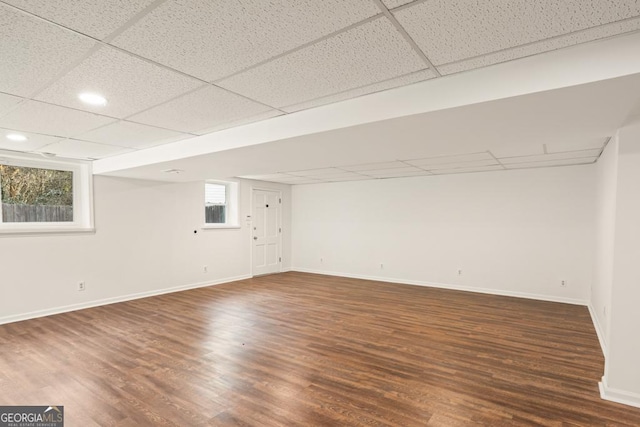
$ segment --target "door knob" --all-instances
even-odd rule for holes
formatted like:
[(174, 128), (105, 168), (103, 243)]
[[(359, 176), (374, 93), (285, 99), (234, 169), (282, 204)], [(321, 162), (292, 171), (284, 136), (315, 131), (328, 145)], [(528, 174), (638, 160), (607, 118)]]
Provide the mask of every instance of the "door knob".
[(258, 240), (258, 237), (256, 236), (253, 237), (254, 240)]

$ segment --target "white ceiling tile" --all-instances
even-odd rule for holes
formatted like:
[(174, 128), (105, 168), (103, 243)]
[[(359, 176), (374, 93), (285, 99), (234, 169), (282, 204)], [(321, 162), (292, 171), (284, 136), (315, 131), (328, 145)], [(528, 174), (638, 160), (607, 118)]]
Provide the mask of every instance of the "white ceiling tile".
[[(112, 48), (103, 47), (51, 86), (38, 95), (36, 99), (56, 104), (121, 118), (123, 118), (166, 101), (203, 85), (200, 81), (182, 75), (142, 60)], [(84, 92), (94, 92), (103, 95), (109, 102), (104, 106), (92, 106), (82, 103), (78, 98), (78, 94)]]
[(241, 1), (233, 0), (220, 0), (213, 2), (209, 0), (172, 0), (160, 6), (114, 40), (115, 45), (209, 81), (215, 80), (229, 75), (380, 13), (374, 2), (359, 0), (271, 0), (267, 2), (260, 0)]
[(281, 184), (296, 185), (316, 184), (323, 182), (324, 181), (313, 180), (307, 179), (309, 180), (303, 180), (287, 182), (280, 182)]
[(640, 29), (640, 19), (633, 19), (591, 28), (586, 30), (557, 37), (480, 56), (444, 65), (438, 66), (438, 70), (444, 75), (446, 75), (508, 61), (515, 59), (522, 58), (545, 52), (559, 49), (608, 37), (633, 31)]
[(503, 166), (496, 165), (491, 166), (487, 166), (475, 167), (463, 168), (445, 169), (441, 169), (432, 171), (434, 175), (452, 174), (465, 173), (482, 172), (491, 171), (504, 170)]
[(321, 168), (317, 169), (313, 169), (296, 171), (289, 171), (285, 173), (296, 176), (311, 176), (332, 175), (345, 173), (346, 172), (338, 168)]
[(355, 89), (345, 91), (340, 93), (285, 107), (281, 109), (288, 112), (294, 112), (323, 105), (357, 97), (394, 88), (430, 79), (436, 76), (432, 70), (428, 69), (415, 72), (410, 74), (376, 83)]
[(132, 17), (155, 0), (59, 0), (53, 1), (31, 0), (3, 0), (4, 2), (15, 6), (41, 17), (96, 38), (102, 39), (123, 25)]
[(132, 151), (132, 149), (77, 140), (71, 139), (66, 139), (43, 147), (35, 151), (46, 153), (50, 153), (62, 157), (78, 159), (100, 159)]
[(0, 93), (0, 117), (9, 110), (24, 100), (24, 98), (19, 97), (6, 94)]
[(99, 115), (35, 101), (28, 101), (21, 104), (4, 116), (0, 118), (0, 126), (6, 128), (24, 131), (65, 137), (74, 136), (95, 128), (115, 121), (115, 119)]
[[(12, 130), (0, 128), (0, 149), (4, 149), (27, 152), (32, 151), (49, 144), (59, 141), (62, 138), (24, 132), (16, 132)], [(6, 138), (6, 134), (19, 133), (29, 138), (25, 141), (13, 141)]]
[(609, 138), (593, 138), (576, 141), (571, 141), (555, 142), (546, 144), (547, 152), (550, 153), (559, 153), (563, 152), (583, 150), (598, 149), (602, 149)]
[(292, 184), (290, 185), (297, 184), (310, 183), (314, 183), (323, 182), (321, 181), (316, 179), (310, 178), (304, 178), (300, 177), (299, 179), (289, 180), (291, 179), (271, 179), (266, 181), (281, 183), (284, 184)]
[(332, 177), (322, 178), (323, 183), (324, 182), (344, 182), (351, 181), (370, 180), (373, 178), (372, 177), (360, 175), (355, 175), (353, 176)]
[(95, 42), (91, 40), (38, 19), (26, 15), (0, 3), (0, 91), (22, 96), (29, 96), (64, 70), (76, 62), (95, 46)]
[(424, 171), (418, 170), (420, 171), (395, 172), (395, 173), (390, 172), (377, 174), (368, 174), (373, 178), (379, 179), (388, 178), (414, 177), (415, 176), (424, 176), (431, 175), (431, 172)]
[(499, 160), (503, 165), (518, 163), (540, 162), (545, 161), (567, 159), (575, 159), (589, 157), (596, 157), (600, 155), (601, 149), (591, 149), (589, 150), (584, 150), (549, 154), (530, 156), (525, 156), (501, 158)]
[(210, 85), (201, 89), (159, 106), (130, 117), (130, 120), (142, 123), (159, 126), (184, 132), (197, 132), (201, 130), (236, 121), (270, 111), (270, 108), (219, 88)]
[(640, 15), (640, 3), (636, 0), (568, 0), (564, 1), (550, 0), (429, 0), (399, 11), (394, 15), (431, 60), (436, 64), (443, 64), (485, 54), (512, 47), (541, 40)]
[(409, 165), (399, 161), (392, 161), (390, 162), (382, 162), (366, 164), (355, 165), (347, 166), (341, 166), (340, 169), (357, 172), (361, 171), (391, 169), (405, 168)]
[(81, 140), (124, 147), (139, 148), (145, 148), (176, 141), (194, 136), (192, 135), (126, 121), (119, 121), (114, 123), (88, 132), (78, 136)]
[(392, 9), (401, 6), (405, 5), (415, 0), (382, 0), (384, 4), (388, 9)]
[(505, 165), (505, 168), (510, 169), (514, 169), (537, 168), (541, 167), (564, 166), (586, 164), (590, 164), (596, 162), (598, 158), (596, 157), (586, 157), (582, 158), (566, 159), (559, 160), (555, 160), (532, 162), (517, 163)]
[(299, 103), (401, 76), (424, 68), (424, 63), (390, 22), (385, 18), (379, 18), (262, 65), (218, 82), (221, 86), (270, 105), (280, 107)]
[(312, 175), (314, 174), (305, 175), (305, 177), (324, 180), (335, 180), (351, 178), (363, 178), (363, 175), (347, 172), (340, 173), (330, 174)]
[(485, 151), (480, 153), (475, 153), (451, 155), (441, 156), (426, 158), (406, 160), (405, 162), (423, 168), (427, 168), (431, 166), (443, 164), (470, 162), (484, 160), (494, 160), (493, 156)]
[(498, 165), (499, 167), (499, 162), (494, 159), (489, 160), (479, 160), (467, 162), (451, 163), (427, 165), (420, 166), (424, 169), (427, 169), (434, 172), (439, 170), (450, 169), (448, 170), (457, 169), (466, 169), (479, 167), (492, 166)]
[(375, 177), (400, 176), (407, 176), (425, 174), (429, 173), (418, 168), (412, 167), (404, 167), (402, 168), (385, 169), (375, 170), (369, 170), (359, 172), (363, 175)]
[(495, 148), (491, 148), (490, 151), (494, 156), (499, 158), (502, 157), (529, 156), (527, 155), (540, 155), (545, 153), (544, 146), (541, 142), (540, 144), (530, 145), (526, 145), (514, 144), (506, 145)]
[(292, 175), (291, 173), (287, 172), (280, 172), (282, 173), (273, 174), (272, 177), (273, 177), (284, 180), (293, 180), (308, 179), (304, 177), (297, 175)]
[(233, 121), (229, 122), (209, 128), (196, 131), (192, 132), (200, 135), (204, 135), (210, 133), (215, 132), (234, 127), (237, 127), (253, 123), (283, 115), (283, 113), (277, 110), (270, 110), (262, 113), (238, 120)]

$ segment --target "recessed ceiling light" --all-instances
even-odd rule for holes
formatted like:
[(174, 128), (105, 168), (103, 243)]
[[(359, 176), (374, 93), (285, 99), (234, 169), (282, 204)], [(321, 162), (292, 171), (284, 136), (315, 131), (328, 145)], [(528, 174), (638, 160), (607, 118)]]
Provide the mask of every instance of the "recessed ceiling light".
[(107, 99), (102, 96), (98, 94), (94, 93), (84, 92), (86, 93), (81, 93), (77, 96), (83, 103), (95, 106), (103, 106), (107, 104)]
[(28, 138), (24, 135), (15, 133), (11, 133), (6, 135), (6, 138), (12, 141), (21, 142), (26, 141)]

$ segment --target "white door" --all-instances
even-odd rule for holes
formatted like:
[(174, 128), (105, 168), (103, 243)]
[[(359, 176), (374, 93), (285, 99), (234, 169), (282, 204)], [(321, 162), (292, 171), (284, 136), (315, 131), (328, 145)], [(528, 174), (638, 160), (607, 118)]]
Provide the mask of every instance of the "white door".
[(263, 190), (253, 190), (253, 219), (252, 223), (253, 261), (253, 270), (252, 272), (253, 276), (280, 272), (281, 259), (280, 242), (280, 234), (281, 197), (279, 192)]

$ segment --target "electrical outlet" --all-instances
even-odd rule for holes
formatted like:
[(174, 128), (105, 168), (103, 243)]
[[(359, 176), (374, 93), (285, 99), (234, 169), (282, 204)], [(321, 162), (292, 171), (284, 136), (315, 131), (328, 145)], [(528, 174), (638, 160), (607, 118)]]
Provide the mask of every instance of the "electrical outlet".
[(560, 282), (561, 287), (566, 287), (567, 285), (567, 284), (566, 280), (561, 280), (561, 284)]
[(384, 269), (384, 267), (383, 263), (380, 263), (380, 269)]
[(77, 290), (80, 291), (84, 291), (86, 288), (85, 282), (83, 281), (79, 281), (77, 285)]
[(458, 269), (457, 271), (457, 275), (460, 276), (462, 275), (462, 269)]
[(206, 266), (203, 266), (203, 273), (207, 273), (208, 271), (208, 266), (204, 265)]

